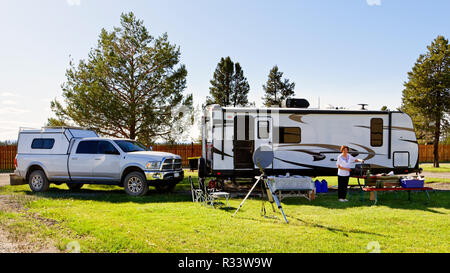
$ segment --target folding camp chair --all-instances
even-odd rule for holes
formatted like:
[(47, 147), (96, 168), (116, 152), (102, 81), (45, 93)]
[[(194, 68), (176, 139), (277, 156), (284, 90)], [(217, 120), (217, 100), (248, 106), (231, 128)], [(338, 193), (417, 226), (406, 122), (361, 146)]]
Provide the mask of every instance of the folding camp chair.
[(199, 187), (197, 190), (194, 185), (191, 176), (189, 176), (189, 180), (191, 187), (192, 201), (194, 202), (198, 202), (202, 200), (202, 191)]
[(215, 204), (217, 204), (216, 200), (222, 198), (226, 199), (226, 206), (229, 207), (229, 199), (230, 195), (228, 192), (218, 191), (208, 189), (202, 178), (199, 179), (199, 184), (202, 191), (202, 196), (203, 204), (207, 205), (211, 205), (214, 209), (215, 208)]

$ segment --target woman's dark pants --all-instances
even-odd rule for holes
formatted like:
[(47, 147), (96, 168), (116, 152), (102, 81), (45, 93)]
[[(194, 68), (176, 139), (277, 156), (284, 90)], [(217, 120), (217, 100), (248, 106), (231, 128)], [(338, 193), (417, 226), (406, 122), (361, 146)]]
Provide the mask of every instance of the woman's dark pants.
[(348, 183), (349, 183), (349, 176), (338, 176), (338, 198), (341, 199), (346, 199)]

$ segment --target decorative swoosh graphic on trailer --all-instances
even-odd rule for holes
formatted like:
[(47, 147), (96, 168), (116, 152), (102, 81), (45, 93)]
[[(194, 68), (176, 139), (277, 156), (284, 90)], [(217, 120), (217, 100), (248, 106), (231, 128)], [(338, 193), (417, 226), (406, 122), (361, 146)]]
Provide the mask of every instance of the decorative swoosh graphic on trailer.
[[(332, 153), (340, 153), (340, 147), (342, 147), (338, 145), (322, 144), (289, 144), (285, 145), (278, 145), (278, 148), (283, 147), (317, 147), (322, 148), (329, 149), (329, 151), (325, 151), (315, 152), (319, 154)], [(355, 157), (359, 155), (361, 152), (352, 148), (348, 148), (350, 149), (349, 152), (351, 155)], [(313, 151), (308, 151), (311, 152)]]
[(215, 147), (213, 149), (213, 153), (215, 153), (226, 156), (230, 157), (234, 157), (230, 155), (219, 150)]
[(291, 151), (296, 152), (300, 152), (308, 154), (313, 156), (313, 161), (320, 161), (325, 159), (327, 157), (321, 152), (314, 152), (306, 150), (298, 149), (300, 150), (288, 150)]
[[(399, 130), (415, 132), (416, 131), (412, 128), (404, 127), (395, 126), (391, 126), (391, 129), (394, 130)], [(370, 126), (360, 125), (355, 125), (354, 127), (364, 128), (366, 129), (370, 129)], [(387, 126), (383, 126), (383, 130), (387, 130), (390, 128)]]
[(307, 123), (302, 120), (303, 116), (304, 115), (293, 114), (289, 116), (289, 120), (290, 118), (291, 120), (305, 124), (309, 124)]
[(350, 143), (353, 145), (359, 146), (360, 147), (366, 150), (367, 150), (367, 152), (368, 156), (362, 160), (368, 160), (372, 158), (376, 155), (375, 151), (365, 146), (354, 143)]
[(276, 157), (274, 157), (274, 159), (287, 163), (298, 166), (305, 167), (313, 169), (322, 169), (333, 170), (336, 168), (324, 167), (316, 166), (312, 165), (304, 164), (296, 162), (294, 162), (286, 160)]
[(413, 140), (412, 140), (398, 139), (401, 141), (408, 142), (416, 144), (418, 144), (418, 142)]

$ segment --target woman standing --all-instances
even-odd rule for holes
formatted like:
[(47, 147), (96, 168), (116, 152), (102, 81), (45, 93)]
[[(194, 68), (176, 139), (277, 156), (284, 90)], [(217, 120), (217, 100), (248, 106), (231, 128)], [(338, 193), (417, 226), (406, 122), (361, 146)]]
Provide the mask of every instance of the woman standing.
[(338, 198), (340, 202), (347, 202), (348, 200), (346, 199), (347, 191), (348, 184), (351, 170), (351, 164), (355, 162), (363, 162), (365, 160), (357, 159), (348, 153), (349, 147), (344, 145), (340, 147), (341, 154), (337, 157), (338, 177)]

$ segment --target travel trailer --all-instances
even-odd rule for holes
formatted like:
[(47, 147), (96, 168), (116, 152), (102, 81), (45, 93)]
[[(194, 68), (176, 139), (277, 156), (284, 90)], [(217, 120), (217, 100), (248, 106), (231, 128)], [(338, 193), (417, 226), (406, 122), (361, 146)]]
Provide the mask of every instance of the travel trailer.
[(211, 105), (206, 107), (202, 121), (202, 156), (199, 161), (199, 177), (234, 178), (251, 178), (259, 174), (259, 170), (252, 160), (253, 153), (260, 147), (273, 150), (274, 160), (266, 170), (267, 175), (287, 175), (318, 176), (332, 176), (337, 175), (336, 161), (339, 154), (341, 145), (347, 145), (350, 149), (350, 154), (365, 161), (370, 167), (371, 173), (388, 173), (392, 171), (397, 174), (405, 174), (419, 171), (418, 165), (419, 149), (412, 120), (407, 114), (399, 111), (374, 111), (363, 108), (359, 110), (329, 109), (308, 109), (309, 103), (305, 100), (299, 100), (283, 104), (288, 107), (274, 108), (240, 108)]

